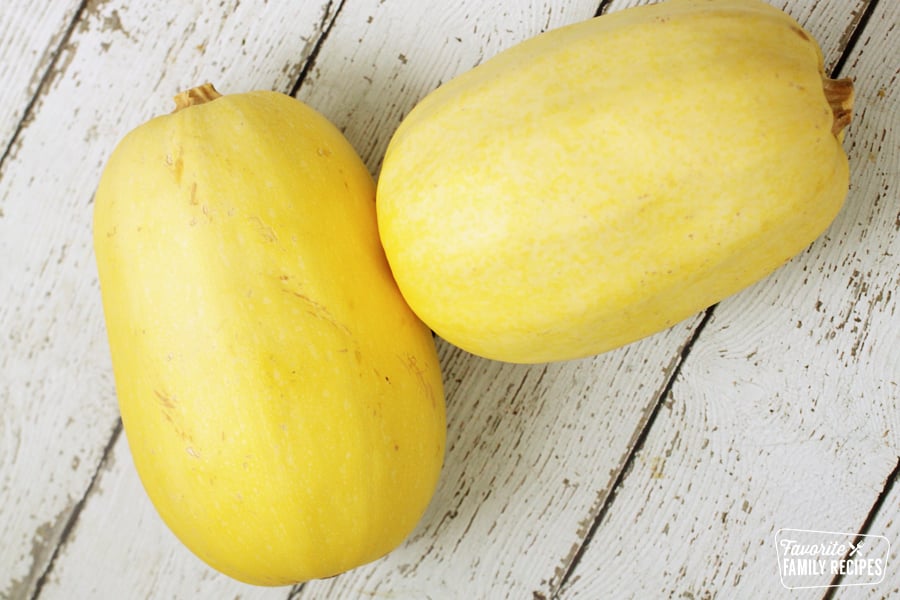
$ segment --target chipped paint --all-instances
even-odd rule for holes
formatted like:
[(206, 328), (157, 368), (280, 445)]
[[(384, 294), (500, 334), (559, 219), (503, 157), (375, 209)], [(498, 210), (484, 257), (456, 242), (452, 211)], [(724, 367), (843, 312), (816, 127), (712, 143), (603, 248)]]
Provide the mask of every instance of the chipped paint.
[(30, 542), (21, 547), (29, 549), (18, 557), (20, 567), (14, 570), (22, 574), (11, 578), (4, 589), (0, 590), (0, 598), (7, 599), (21, 599), (30, 598), (44, 572), (47, 568), (59, 542), (62, 533), (74, 509), (74, 504), (69, 502), (51, 519), (36, 526)]

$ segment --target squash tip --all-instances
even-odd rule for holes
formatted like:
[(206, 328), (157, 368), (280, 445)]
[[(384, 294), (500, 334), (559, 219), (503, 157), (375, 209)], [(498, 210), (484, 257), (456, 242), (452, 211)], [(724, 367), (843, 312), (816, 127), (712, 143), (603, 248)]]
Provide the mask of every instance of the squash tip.
[(826, 98), (832, 110), (834, 118), (832, 125), (832, 132), (836, 137), (840, 135), (846, 127), (850, 124), (852, 117), (852, 111), (854, 100), (854, 87), (852, 78), (831, 79), (826, 77), (823, 80), (823, 86)]
[(222, 96), (215, 88), (212, 83), (207, 82), (199, 86), (178, 93), (174, 98), (176, 106), (174, 113), (189, 107), (206, 103)]

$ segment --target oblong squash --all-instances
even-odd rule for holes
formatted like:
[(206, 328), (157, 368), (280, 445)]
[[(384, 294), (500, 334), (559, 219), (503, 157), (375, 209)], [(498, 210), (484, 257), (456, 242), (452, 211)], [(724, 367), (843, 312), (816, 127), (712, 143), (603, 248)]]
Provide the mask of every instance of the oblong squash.
[(849, 123), (853, 84), (826, 78), (818, 44), (787, 14), (759, 0), (671, 0), (653, 5), (628, 9), (542, 34), (504, 52), (431, 92), (403, 121), (390, 142), (378, 181), (377, 206), (380, 236), (396, 280), (412, 309), (443, 338), (473, 353), (499, 360), (528, 363), (568, 359), (600, 353), (662, 330), (764, 277), (808, 245), (835, 218), (848, 189), (848, 162), (841, 145), (842, 129)]
[(220, 96), (209, 84), (178, 96), (176, 113), (155, 118), (128, 134), (112, 153), (98, 186), (94, 218), (94, 242), (119, 404), (128, 442), (143, 485), (162, 518), (187, 547), (210, 565), (239, 580), (260, 585), (280, 585), (333, 575), (380, 557), (398, 545), (413, 529), (433, 494), (444, 457), (445, 419), (441, 375), (431, 332), (409, 310), (393, 281), (377, 236), (373, 180), (350, 144), (325, 118), (292, 97), (269, 91)]

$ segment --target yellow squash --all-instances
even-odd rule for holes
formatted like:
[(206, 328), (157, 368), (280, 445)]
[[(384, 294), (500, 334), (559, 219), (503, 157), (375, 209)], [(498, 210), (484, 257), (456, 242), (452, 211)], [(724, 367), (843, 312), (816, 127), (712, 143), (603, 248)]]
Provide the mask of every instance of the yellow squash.
[(326, 119), (290, 96), (266, 91), (220, 96), (207, 84), (178, 96), (178, 111), (152, 120), (125, 136), (110, 158), (95, 195), (94, 242), (118, 396), (126, 434), (142, 484), (162, 518), (187, 547), (213, 567), (237, 579), (259, 585), (280, 585), (333, 575), (378, 558), (398, 545), (414, 529), (433, 493), (444, 456), (445, 419), (441, 378), (432, 334), (407, 307), (394, 283), (377, 237), (373, 180), (352, 147)]
[(545, 33), (504, 52), (429, 94), (406, 118), (390, 142), (379, 179), (377, 197), (379, 231), (392, 271), (409, 305), (439, 335), (470, 352), (509, 362), (536, 362), (568, 359), (603, 352), (661, 330), (766, 276), (804, 248), (828, 226), (840, 208), (848, 188), (848, 166), (840, 135), (850, 118), (852, 83), (827, 79), (817, 43), (790, 16), (758, 0), (671, 0), (654, 5), (629, 9)]

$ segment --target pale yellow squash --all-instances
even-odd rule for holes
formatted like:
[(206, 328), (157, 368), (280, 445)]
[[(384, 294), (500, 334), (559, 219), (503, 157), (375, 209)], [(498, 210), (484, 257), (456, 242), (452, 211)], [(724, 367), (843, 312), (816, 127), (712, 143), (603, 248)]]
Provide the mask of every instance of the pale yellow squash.
[(495, 359), (517, 362), (554, 361), (600, 353), (660, 331), (764, 277), (808, 245), (834, 219), (848, 190), (848, 166), (840, 135), (850, 118), (852, 83), (827, 79), (817, 43), (790, 16), (758, 0), (674, 0), (625, 10), (545, 33), (506, 51), (435, 90), (410, 112), (389, 144), (378, 183), (377, 204), (380, 236), (397, 282), (412, 309), (441, 336), (468, 351)]
[(125, 431), (142, 483), (160, 515), (185, 545), (211, 566), (239, 580), (262, 585), (280, 585), (333, 575), (380, 557), (398, 545), (413, 529), (433, 495), (444, 455), (445, 419), (441, 378), (432, 334), (406, 306), (391, 276), (376, 234), (373, 180), (352, 147), (326, 119), (290, 96), (266, 91), (220, 96), (209, 85), (178, 96), (179, 111), (153, 119), (127, 135), (111, 155), (95, 196), (94, 241), (117, 391)]

